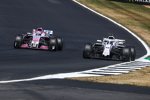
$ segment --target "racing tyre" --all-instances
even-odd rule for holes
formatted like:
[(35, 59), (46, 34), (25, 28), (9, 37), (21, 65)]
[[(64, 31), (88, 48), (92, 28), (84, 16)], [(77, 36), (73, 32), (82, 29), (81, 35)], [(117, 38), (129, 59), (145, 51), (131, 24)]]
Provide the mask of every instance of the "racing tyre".
[(92, 49), (92, 45), (89, 43), (87, 44), (86, 44), (84, 49), (83, 52), (83, 58), (91, 58)]
[(14, 48), (18, 49), (19, 47), (20, 49), (21, 43), (20, 41), (14, 41)]
[(15, 40), (14, 43), (14, 48), (18, 49), (19, 48), (21, 47), (22, 41), (22, 36), (20, 35), (18, 35)]
[(123, 48), (122, 56), (124, 57), (122, 57), (123, 59), (121, 60), (126, 61), (130, 61), (130, 48)]
[(48, 49), (51, 51), (56, 51), (57, 49), (57, 39), (56, 38), (52, 38), (49, 40), (49, 44)]
[(134, 61), (136, 56), (136, 53), (135, 48), (131, 47), (130, 50), (130, 55), (131, 61)]
[(63, 48), (63, 42), (62, 38), (58, 37), (57, 40), (57, 50), (62, 50)]

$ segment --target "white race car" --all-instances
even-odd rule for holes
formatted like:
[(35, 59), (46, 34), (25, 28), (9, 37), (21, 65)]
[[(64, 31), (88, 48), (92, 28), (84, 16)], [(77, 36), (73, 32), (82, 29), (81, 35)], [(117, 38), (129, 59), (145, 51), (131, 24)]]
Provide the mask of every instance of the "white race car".
[(129, 61), (134, 61), (136, 56), (135, 48), (133, 47), (129, 47), (125, 46), (125, 40), (119, 39), (115, 39), (114, 36), (110, 36), (107, 38), (103, 38), (103, 42), (102, 40), (97, 40), (97, 42), (92, 44), (93, 43), (89, 43), (85, 45), (83, 52), (83, 57), (86, 58), (93, 58), (108, 59), (116, 60)]
[(53, 35), (53, 31), (51, 30), (43, 30), (43, 28), (36, 28), (38, 29), (33, 29), (32, 33), (28, 32), (29, 33), (17, 35), (15, 40), (14, 43), (14, 48), (27, 48), (36, 49), (51, 50), (49, 51), (54, 50), (62, 50), (63, 48), (63, 43), (62, 38), (58, 37), (56, 37)]

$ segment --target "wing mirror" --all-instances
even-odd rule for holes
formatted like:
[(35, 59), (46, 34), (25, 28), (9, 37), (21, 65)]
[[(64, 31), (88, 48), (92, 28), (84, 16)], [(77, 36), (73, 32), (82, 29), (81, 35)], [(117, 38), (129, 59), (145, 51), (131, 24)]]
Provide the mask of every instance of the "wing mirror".
[(101, 43), (102, 41), (103, 40), (98, 40), (96, 41)]

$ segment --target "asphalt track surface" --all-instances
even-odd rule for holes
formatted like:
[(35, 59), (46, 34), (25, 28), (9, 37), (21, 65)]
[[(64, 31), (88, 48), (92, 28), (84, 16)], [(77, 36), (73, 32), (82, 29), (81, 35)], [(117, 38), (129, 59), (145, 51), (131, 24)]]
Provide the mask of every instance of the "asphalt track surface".
[[(85, 43), (90, 42), (94, 42), (98, 39), (102, 39), (103, 37), (107, 37), (108, 35), (113, 34), (118, 38), (124, 39), (127, 41), (127, 45), (136, 46), (137, 53), (137, 57), (143, 56), (146, 52), (144, 48), (138, 40), (137, 40), (126, 31), (115, 25), (103, 18), (98, 16), (91, 12), (83, 8), (69, 0), (12, 0), (14, 1), (8, 0), (1, 0), (0, 7), (0, 38), (1, 36), (0, 43), (1, 47), (0, 48), (0, 80), (9, 80), (14, 79), (27, 78), (44, 75), (49, 74), (70, 72), (86, 70), (94, 68), (107, 66), (107, 65), (119, 63), (118, 61), (94, 60), (86, 60), (82, 58), (82, 52)], [(17, 34), (23, 34), (21, 33), (31, 32), (33, 28), (37, 27), (42, 27), (46, 29), (50, 29), (54, 30), (54, 34), (63, 37), (65, 45), (64, 50), (59, 52), (52, 52), (36, 50), (25, 50), (21, 49), (18, 50), (13, 48), (13, 42)]]
[[(86, 70), (106, 66), (112, 64), (120, 63), (120, 61), (110, 61), (94, 59), (86, 60), (82, 58), (82, 51), (85, 43), (90, 41), (93, 42), (97, 39), (101, 39), (108, 36), (108, 35), (112, 34), (118, 38), (124, 39), (127, 41), (127, 45), (134, 45), (136, 49), (137, 53), (137, 59), (147, 53), (146, 51), (140, 42), (123, 29), (103, 18), (85, 9), (74, 3), (70, 0), (1, 0), (0, 3), (0, 63), (0, 80), (11, 80), (16, 79), (29, 78), (44, 75), (58, 73), (62, 73), (78, 71)], [(38, 50), (16, 49), (13, 48), (13, 42), (16, 35), (32, 31), (32, 29), (38, 27), (42, 27), (46, 29), (52, 29), (56, 35), (63, 37), (65, 46), (63, 51), (55, 52), (51, 52)], [(67, 99), (74, 99), (74, 94), (70, 92)], [(58, 96), (57, 91), (56, 91), (52, 97)], [(82, 96), (83, 100), (91, 96)], [(55, 88), (49, 91), (55, 90), (59, 86), (54, 86)], [(102, 93), (102, 91), (93, 92), (94, 93)], [(12, 88), (18, 90), (14, 85)], [(21, 89), (24, 94), (25, 89)], [(68, 91), (66, 88), (66, 90), (62, 89), (62, 91)], [(6, 93), (10, 89), (6, 89)], [(13, 96), (13, 92), (9, 94)], [(63, 83), (67, 82), (61, 80)], [(5, 93), (3, 90), (1, 94)], [(54, 81), (54, 84), (58, 82)], [(94, 97), (93, 100), (97, 100)], [(30, 95), (30, 90), (28, 91)], [(62, 94), (60, 97), (64, 95)]]
[(94, 83), (82, 82), (66, 80), (43, 80), (41, 81), (36, 81), (26, 82), (7, 84), (0, 84), (0, 94), (1, 100), (150, 100), (150, 88), (144, 87), (138, 87), (122, 85), (104, 84), (98, 84)]

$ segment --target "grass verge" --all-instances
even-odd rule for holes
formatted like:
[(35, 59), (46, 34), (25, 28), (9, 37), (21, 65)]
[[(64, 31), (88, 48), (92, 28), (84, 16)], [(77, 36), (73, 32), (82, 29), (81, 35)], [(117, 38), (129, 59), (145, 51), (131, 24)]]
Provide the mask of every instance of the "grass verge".
[(147, 67), (143, 68), (143, 69), (128, 73), (129, 74), (125, 74), (110, 76), (103, 76), (89, 77), (73, 78), (71, 79), (74, 80), (87, 81), (99, 83), (106, 83), (117, 84), (128, 85), (141, 86), (145, 86), (150, 87), (150, 67)]
[(123, 25), (135, 33), (148, 43), (150, 46), (150, 8), (148, 8), (143, 5), (142, 5), (131, 3), (118, 2), (115, 0), (76, 0), (87, 6), (93, 9), (102, 14), (107, 16), (112, 19)]
[[(106, 16), (107, 16), (114, 20), (123, 25), (135, 33), (140, 37), (147, 42), (148, 45), (150, 45), (150, 8), (143, 5), (134, 4), (132, 3), (128, 3), (118, 2), (114, 0), (76, 0), (87, 6)], [(137, 71), (128, 73), (129, 74), (124, 74), (116, 76), (109, 76), (91, 77), (73, 78), (72, 78), (73, 80), (88, 81), (96, 82), (100, 83), (104, 83), (121, 84), (125, 84), (139, 86), (145, 86), (150, 87), (150, 67), (146, 67), (142, 69)]]

